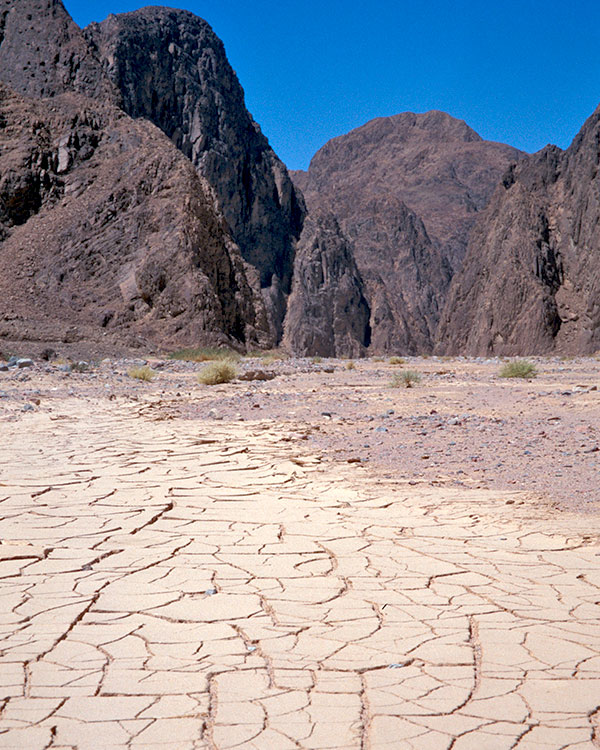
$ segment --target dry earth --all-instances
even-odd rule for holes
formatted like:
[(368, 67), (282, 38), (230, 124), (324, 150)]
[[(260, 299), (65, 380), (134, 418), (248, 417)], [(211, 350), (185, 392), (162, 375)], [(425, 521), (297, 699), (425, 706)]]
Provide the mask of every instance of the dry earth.
[(196, 384), (197, 364), (154, 362), (160, 375), (150, 384), (126, 376), (130, 361), (104, 361), (86, 373), (66, 373), (51, 365), (0, 374), (2, 455), (0, 483), (0, 618), (2, 622), (0, 748), (63, 749), (171, 748), (344, 749), (526, 750), (600, 747), (600, 551), (597, 534), (600, 403), (597, 359), (538, 361), (539, 377), (531, 382), (498, 380), (499, 361), (446, 361), (433, 358), (408, 363), (425, 375), (413, 390), (388, 387), (396, 366), (368, 360), (347, 371), (343, 362), (284, 361), (267, 365), (280, 375), (270, 382), (236, 382), (210, 388)]

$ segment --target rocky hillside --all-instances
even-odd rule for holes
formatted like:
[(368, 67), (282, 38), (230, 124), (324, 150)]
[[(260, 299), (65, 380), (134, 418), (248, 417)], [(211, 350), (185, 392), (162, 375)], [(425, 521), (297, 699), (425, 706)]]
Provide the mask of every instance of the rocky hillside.
[(213, 207), (210, 191), (191, 165), (154, 126), (144, 120), (134, 121), (109, 103), (99, 103), (76, 94), (64, 94), (54, 99), (37, 101), (19, 96), (2, 84), (0, 91), (0, 118), (2, 122), (0, 177), (0, 337), (9, 340), (102, 342), (105, 337), (130, 346), (171, 346), (200, 342), (257, 345), (268, 330), (265, 311), (248, 284), (242, 258)]
[(104, 73), (103, 64), (93, 46), (84, 37), (59, 0), (0, 0), (0, 79), (18, 92), (31, 97), (49, 97), (69, 91), (118, 103), (119, 95), (117, 90)]
[(105, 62), (108, 75), (121, 94), (125, 111), (133, 117), (145, 117), (156, 124), (192, 162), (215, 190), (219, 206), (245, 259), (257, 269), (276, 335), (281, 336), (286, 297), (291, 287), (295, 240), (299, 236), (305, 211), (302, 196), (295, 190), (285, 167), (275, 154), (245, 107), (243, 90), (227, 59), (223, 45), (206, 22), (186, 11), (153, 7), (117, 16), (111, 15), (104, 22), (87, 27), (86, 34)]
[(369, 306), (365, 298), (363, 282), (358, 272), (347, 238), (343, 235), (335, 218), (331, 213), (315, 209), (306, 220), (296, 254), (292, 292), (289, 299), (285, 325), (284, 343), (292, 352), (301, 355), (339, 356), (355, 357), (364, 355), (371, 339)]
[(505, 175), (486, 210), (480, 216), (472, 232), (462, 271), (455, 278), (438, 332), (438, 349), (443, 352), (470, 354), (526, 354), (558, 352), (566, 354), (586, 354), (600, 350), (600, 180), (598, 173), (600, 158), (600, 106), (589, 119), (566, 151), (550, 146), (523, 161)]
[[(84, 34), (73, 22), (59, 0), (4, 1), (0, 16), (0, 79), (3, 83), (0, 140), (0, 267), (3, 305), (0, 309), (0, 335), (7, 339), (57, 339), (114, 340), (142, 346), (172, 346), (226, 342), (239, 347), (272, 346), (281, 334), (287, 294), (290, 290), (295, 236), (299, 233), (305, 209), (285, 170), (245, 109), (242, 89), (228, 64), (222, 46), (206, 23), (188, 13), (153, 9), (110, 20)], [(162, 63), (169, 60), (180, 62), (167, 70)], [(140, 73), (132, 84), (126, 71)]]
[(440, 314), (453, 271), (461, 266), (470, 230), (479, 211), (484, 208), (503, 172), (523, 155), (509, 146), (484, 141), (465, 123), (439, 111), (420, 115), (409, 113), (375, 120), (328, 143), (313, 157), (308, 172), (292, 173), (297, 185), (304, 191), (309, 208), (326, 207), (334, 213), (343, 231), (351, 240), (356, 264), (365, 285), (365, 294), (371, 310), (372, 351), (426, 352), (432, 349)]

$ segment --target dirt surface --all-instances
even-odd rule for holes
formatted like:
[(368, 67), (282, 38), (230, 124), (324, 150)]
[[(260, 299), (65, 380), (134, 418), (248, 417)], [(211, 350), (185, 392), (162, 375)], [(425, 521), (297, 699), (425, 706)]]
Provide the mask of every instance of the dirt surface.
[[(195, 376), (204, 365), (160, 360), (150, 362), (159, 375), (149, 384), (127, 376), (132, 360), (105, 360), (82, 372), (66, 372), (66, 364), (46, 364), (0, 373), (1, 468), (0, 481), (0, 699), (0, 748), (234, 748), (380, 748), (521, 750), (600, 747), (600, 550), (597, 534), (600, 403), (598, 359), (538, 360), (539, 377), (528, 382), (498, 379), (499, 362), (429, 359), (393, 366), (386, 362), (296, 361), (243, 360), (239, 371), (259, 368), (277, 373), (276, 379), (201, 387)], [(412, 389), (389, 387), (393, 375), (405, 367), (419, 371), (423, 380)]]

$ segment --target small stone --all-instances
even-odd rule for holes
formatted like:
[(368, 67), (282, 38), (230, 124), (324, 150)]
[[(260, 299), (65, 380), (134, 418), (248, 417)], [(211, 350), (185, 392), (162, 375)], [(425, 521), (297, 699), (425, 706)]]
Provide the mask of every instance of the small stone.
[(9, 370), (8, 364), (0, 363), (0, 372), (5, 372)]
[(27, 403), (28, 404), (24, 404), (21, 411), (28, 412), (34, 411), (34, 407), (33, 404)]
[(375, 432), (383, 433), (384, 432), (388, 432), (388, 430), (386, 427), (380, 426), (375, 428)]
[(217, 590), (213, 588), (209, 589), (206, 589), (204, 593), (209, 596), (212, 596), (217, 594)]
[(34, 363), (32, 362), (34, 361), (29, 358), (21, 358), (16, 361), (16, 366), (20, 369), (25, 368), (32, 367)]

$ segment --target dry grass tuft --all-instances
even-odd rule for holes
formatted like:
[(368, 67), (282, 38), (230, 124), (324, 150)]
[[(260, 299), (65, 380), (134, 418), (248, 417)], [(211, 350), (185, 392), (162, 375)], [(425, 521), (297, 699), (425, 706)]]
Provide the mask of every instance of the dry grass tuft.
[(519, 378), (528, 379), (536, 377), (537, 371), (534, 364), (526, 360), (515, 360), (505, 364), (498, 375), (503, 378)]
[(401, 357), (395, 356), (391, 356), (388, 361), (390, 365), (401, 365), (405, 364), (405, 359)]
[(153, 380), (157, 373), (145, 364), (144, 366), (133, 368), (128, 371), (128, 376), (132, 378), (148, 382)]
[(172, 353), (169, 358), (173, 359), (196, 362), (213, 361), (236, 361), (240, 359), (239, 353), (231, 349), (214, 347), (198, 347), (194, 348), (185, 348)]
[(236, 378), (237, 374), (236, 368), (231, 362), (223, 361), (211, 363), (202, 369), (198, 376), (198, 382), (205, 385), (215, 385), (229, 382)]
[(391, 385), (394, 387), (399, 387), (403, 386), (407, 388), (410, 388), (421, 381), (421, 374), (412, 370), (405, 370), (394, 376)]
[(351, 360), (346, 363), (345, 368), (347, 370), (354, 370), (356, 367), (355, 362)]

